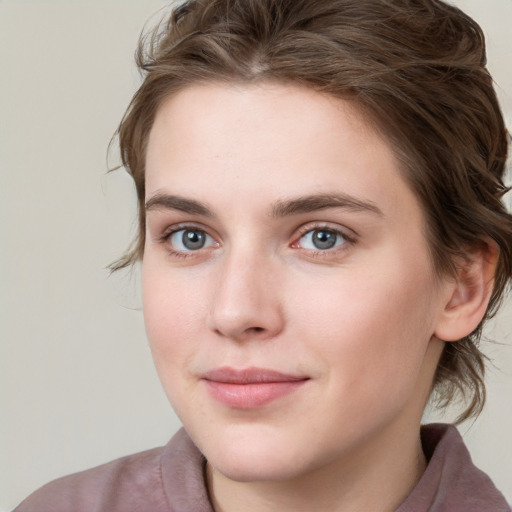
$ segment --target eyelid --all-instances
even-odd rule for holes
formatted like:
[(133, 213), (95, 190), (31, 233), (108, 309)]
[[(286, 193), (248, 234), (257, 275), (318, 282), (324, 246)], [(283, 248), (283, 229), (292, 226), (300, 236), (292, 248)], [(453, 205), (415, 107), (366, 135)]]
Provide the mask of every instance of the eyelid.
[[(198, 256), (212, 249), (220, 246), (217, 236), (213, 235), (206, 227), (198, 223), (190, 222), (184, 222), (168, 226), (157, 238), (157, 242), (165, 246), (166, 249), (171, 256), (186, 258)], [(176, 233), (182, 231), (186, 231), (186, 230), (203, 232), (208, 237), (212, 239), (213, 243), (208, 246), (194, 250), (183, 250), (174, 248), (170, 242), (171, 237)]]
[(167, 240), (175, 233), (182, 230), (192, 230), (202, 231), (215, 240), (218, 238), (211, 233), (209, 229), (199, 223), (191, 222), (180, 222), (180, 223), (169, 225), (171, 226), (166, 227), (160, 235), (158, 235), (158, 240), (163, 242)]
[[(358, 235), (352, 230), (338, 224), (332, 224), (328, 222), (314, 222), (305, 224), (296, 230), (291, 247), (296, 250), (301, 250), (307, 257), (322, 258), (326, 259), (341, 255), (351, 249), (357, 243)], [(310, 249), (302, 247), (300, 244), (301, 239), (307, 234), (313, 231), (319, 231), (323, 230), (335, 233), (342, 237), (345, 241), (345, 242), (328, 249)]]
[[(342, 225), (323, 221), (313, 221), (302, 225), (296, 229), (289, 246), (294, 249), (301, 250), (310, 256), (327, 258), (348, 251), (358, 240), (358, 235), (354, 230)], [(199, 256), (210, 250), (221, 246), (218, 235), (202, 224), (191, 221), (187, 222), (182, 222), (168, 226), (155, 238), (157, 242), (161, 243), (171, 255), (185, 258), (190, 257)], [(214, 243), (206, 247), (195, 250), (181, 250), (173, 248), (169, 242), (170, 237), (177, 232), (183, 230), (195, 230), (203, 232), (212, 239)], [(308, 249), (301, 247), (300, 240), (308, 233), (316, 230), (324, 230), (339, 234), (346, 241), (330, 249)]]
[(296, 233), (293, 237), (294, 240), (298, 240), (308, 233), (312, 231), (319, 230), (323, 230), (332, 232), (337, 233), (344, 237), (348, 242), (355, 243), (358, 237), (357, 233), (353, 230), (338, 224), (334, 224), (327, 222), (311, 222), (303, 225), (296, 230)]
[[(174, 250), (185, 253), (194, 253), (210, 247), (215, 246), (215, 240), (207, 233), (202, 230), (196, 229), (191, 229), (183, 228), (172, 232), (167, 239), (172, 246)], [(193, 233), (200, 234), (203, 239), (203, 245), (194, 249), (186, 247), (185, 238), (185, 233)], [(180, 241), (179, 237), (180, 232), (182, 236)]]

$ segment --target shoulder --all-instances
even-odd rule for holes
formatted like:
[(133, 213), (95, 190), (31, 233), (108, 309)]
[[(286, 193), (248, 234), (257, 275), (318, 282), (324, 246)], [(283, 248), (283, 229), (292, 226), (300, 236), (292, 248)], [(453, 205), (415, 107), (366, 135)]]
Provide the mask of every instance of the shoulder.
[(152, 493), (161, 494), (161, 474), (159, 461), (163, 448), (156, 448), (112, 461), (103, 465), (57, 479), (47, 484), (31, 495), (15, 509), (15, 512), (27, 512), (32, 511), (75, 512), (103, 510), (108, 510), (107, 506), (118, 506), (122, 508), (124, 501), (133, 501), (140, 493), (141, 487), (145, 489), (152, 488)]
[(484, 510), (490, 512), (510, 512), (510, 508), (501, 494), (487, 475), (475, 466), (460, 434), (454, 426), (443, 424), (433, 424), (422, 427), (421, 434), (423, 449), (428, 462), (426, 471), (414, 490), (397, 512), (480, 512)]
[[(14, 512), (128, 512), (133, 511), (170, 512), (176, 509), (173, 503), (186, 501), (186, 492), (181, 481), (184, 477), (188, 480), (192, 476), (196, 479), (195, 487), (204, 486), (202, 476), (201, 456), (184, 431), (180, 430), (166, 446), (126, 456), (94, 468), (57, 479), (47, 484), (32, 494), (17, 507)], [(194, 483), (189, 481), (188, 486), (194, 487)], [(197, 500), (197, 489), (193, 499)], [(205, 489), (202, 494), (207, 497)]]

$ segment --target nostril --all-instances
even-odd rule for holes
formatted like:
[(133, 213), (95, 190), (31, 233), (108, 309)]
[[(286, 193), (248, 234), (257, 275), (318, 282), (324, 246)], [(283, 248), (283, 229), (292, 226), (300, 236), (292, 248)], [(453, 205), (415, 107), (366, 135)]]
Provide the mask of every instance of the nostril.
[(260, 327), (253, 327), (249, 329), (253, 331), (253, 332), (258, 333), (264, 331), (264, 328)]

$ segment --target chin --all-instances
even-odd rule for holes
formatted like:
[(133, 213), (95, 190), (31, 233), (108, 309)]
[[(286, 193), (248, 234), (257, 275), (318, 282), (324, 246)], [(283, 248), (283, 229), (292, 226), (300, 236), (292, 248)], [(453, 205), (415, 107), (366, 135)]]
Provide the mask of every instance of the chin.
[(308, 471), (310, 465), (304, 452), (304, 443), (294, 440), (290, 434), (280, 433), (270, 428), (252, 426), (245, 429), (227, 428), (221, 436), (209, 437), (204, 447), (200, 441), (198, 446), (212, 467), (226, 477), (232, 480), (240, 482), (275, 481), (283, 481), (293, 479)]
[(251, 454), (227, 454), (219, 457), (213, 456), (212, 459), (207, 459), (213, 468), (232, 481), (241, 482), (272, 482), (291, 480), (297, 477), (303, 472), (296, 460), (281, 459), (267, 453), (263, 452), (256, 457)]

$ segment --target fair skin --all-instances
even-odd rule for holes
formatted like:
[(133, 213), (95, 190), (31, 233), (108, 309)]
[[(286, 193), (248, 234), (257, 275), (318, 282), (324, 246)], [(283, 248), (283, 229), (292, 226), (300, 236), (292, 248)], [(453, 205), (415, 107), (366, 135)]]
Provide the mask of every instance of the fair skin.
[(266, 510), (394, 511), (421, 478), (426, 465), (419, 438), (419, 425), (445, 338), (464, 335), (482, 313), (481, 306), (459, 313), (472, 294), (463, 294), (459, 280), (436, 277), (429, 255), (421, 206), (401, 176), (392, 148), (349, 102), (290, 85), (205, 85), (190, 86), (160, 105), (149, 139), (146, 164), (146, 202), (147, 230), (143, 266), (143, 299), (146, 327), (158, 373), (168, 397), (189, 434), (208, 461), (207, 478), (210, 496), (217, 512)]

